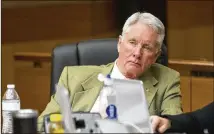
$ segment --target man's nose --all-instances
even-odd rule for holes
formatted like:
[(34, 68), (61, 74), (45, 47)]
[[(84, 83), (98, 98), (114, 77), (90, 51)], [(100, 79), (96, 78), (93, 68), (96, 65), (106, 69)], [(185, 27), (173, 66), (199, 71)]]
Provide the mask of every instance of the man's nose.
[(141, 51), (141, 47), (136, 47), (133, 53), (133, 56), (136, 58), (141, 59), (142, 54)]

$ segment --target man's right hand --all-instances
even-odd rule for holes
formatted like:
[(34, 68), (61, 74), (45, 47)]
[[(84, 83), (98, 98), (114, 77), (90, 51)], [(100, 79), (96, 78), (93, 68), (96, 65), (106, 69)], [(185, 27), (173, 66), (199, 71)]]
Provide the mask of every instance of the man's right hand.
[(155, 115), (150, 117), (152, 122), (152, 128), (154, 132), (164, 133), (165, 131), (171, 127), (171, 123), (170, 120), (169, 120), (165, 118), (163, 118)]

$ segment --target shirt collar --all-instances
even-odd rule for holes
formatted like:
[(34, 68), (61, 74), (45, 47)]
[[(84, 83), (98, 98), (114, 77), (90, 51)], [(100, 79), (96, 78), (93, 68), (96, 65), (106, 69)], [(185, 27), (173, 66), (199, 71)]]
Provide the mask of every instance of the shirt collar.
[(127, 79), (120, 71), (116, 63), (117, 63), (117, 59), (114, 64), (114, 66), (111, 73), (111, 78), (122, 79)]

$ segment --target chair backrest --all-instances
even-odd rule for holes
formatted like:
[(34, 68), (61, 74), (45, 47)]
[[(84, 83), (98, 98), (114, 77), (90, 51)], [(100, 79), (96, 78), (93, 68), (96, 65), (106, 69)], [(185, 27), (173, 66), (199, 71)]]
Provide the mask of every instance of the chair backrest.
[[(99, 65), (106, 64), (112, 62), (114, 62), (118, 56), (117, 47), (117, 43), (119, 41), (115, 38), (111, 38), (107, 39), (97, 39), (93, 40), (83, 41), (76, 43), (60, 45), (54, 48), (52, 52), (52, 56), (51, 75), (51, 84), (50, 95), (54, 94), (55, 92), (55, 85), (58, 81), (62, 71), (65, 66), (84, 65)], [(168, 62), (167, 54), (167, 50), (165, 45), (162, 45), (162, 53), (160, 57), (158, 58), (157, 62), (159, 63), (167, 66), (167, 60)]]

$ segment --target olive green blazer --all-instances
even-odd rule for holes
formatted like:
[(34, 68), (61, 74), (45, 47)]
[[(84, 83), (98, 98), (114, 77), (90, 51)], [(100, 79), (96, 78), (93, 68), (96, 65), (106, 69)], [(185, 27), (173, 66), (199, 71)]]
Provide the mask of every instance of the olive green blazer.
[[(159, 115), (170, 114), (170, 115), (182, 113), (181, 97), (180, 86), (180, 76), (178, 72), (162, 65), (155, 63), (142, 75), (139, 79), (143, 81), (143, 85), (145, 90), (149, 111), (151, 115)], [(99, 95), (101, 88), (102, 90), (103, 83), (98, 80), (97, 77), (99, 73), (109, 74), (113, 68), (114, 63), (110, 63), (110, 64), (98, 66), (67, 66), (64, 68), (59, 80), (59, 84), (65, 86), (69, 91), (71, 99), (72, 111), (82, 111), (89, 112), (93, 106), (96, 100)], [(54, 95), (53, 95), (50, 102), (48, 104), (45, 109), (39, 117), (38, 122), (40, 125), (43, 121), (43, 116), (50, 113), (60, 112), (59, 106), (56, 99)], [(38, 126), (40, 130), (41, 126)]]

